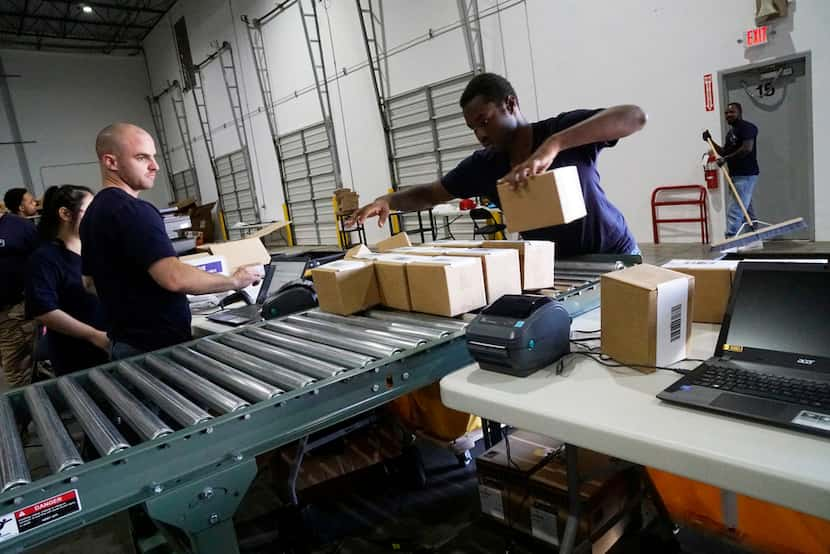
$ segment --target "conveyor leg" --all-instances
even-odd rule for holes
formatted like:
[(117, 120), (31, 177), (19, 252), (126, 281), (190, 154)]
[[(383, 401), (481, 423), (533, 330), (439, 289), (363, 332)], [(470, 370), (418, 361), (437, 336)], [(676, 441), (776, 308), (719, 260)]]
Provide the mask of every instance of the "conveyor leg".
[(256, 460), (253, 458), (230, 466), (223, 471), (165, 492), (145, 502), (145, 507), (150, 517), (155, 521), (179, 528), (186, 534), (190, 542), (191, 551), (200, 554), (234, 554), (239, 552), (237, 539), (232, 518), (257, 472)]

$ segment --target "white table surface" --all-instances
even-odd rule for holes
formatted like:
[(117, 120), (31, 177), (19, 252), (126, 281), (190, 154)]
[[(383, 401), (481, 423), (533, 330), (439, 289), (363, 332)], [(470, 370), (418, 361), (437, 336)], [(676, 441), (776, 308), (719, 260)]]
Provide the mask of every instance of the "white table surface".
[[(237, 327), (213, 321), (207, 319), (207, 315), (192, 313), (191, 330), (194, 338), (199, 338), (207, 336), (232, 330)], [(242, 300), (229, 305), (224, 309), (228, 310), (236, 308), (247, 306)], [(212, 310), (208, 310), (208, 314), (212, 313), (219, 308)]]
[[(558, 376), (551, 370), (544, 369), (526, 378), (517, 378), (481, 369), (474, 363), (441, 379), (441, 397), (446, 406), (534, 432), (640, 464), (653, 467), (830, 520), (830, 439), (823, 438), (663, 403), (654, 396), (681, 376), (669, 370), (646, 374), (624, 368), (607, 368), (584, 356), (570, 356), (566, 362), (564, 375)], [(711, 357), (717, 339), (718, 325), (694, 324), (690, 358)], [(575, 319), (573, 329), (599, 330), (599, 309)], [(687, 362), (679, 365), (691, 367), (697, 364)]]

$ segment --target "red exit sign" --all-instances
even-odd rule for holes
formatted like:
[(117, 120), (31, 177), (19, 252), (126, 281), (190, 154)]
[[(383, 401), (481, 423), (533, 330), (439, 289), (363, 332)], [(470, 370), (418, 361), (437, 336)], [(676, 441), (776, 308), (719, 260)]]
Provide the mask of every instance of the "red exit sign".
[(755, 28), (747, 30), (745, 34), (745, 42), (747, 47), (757, 46), (768, 42), (768, 26), (763, 26), (761, 27)]

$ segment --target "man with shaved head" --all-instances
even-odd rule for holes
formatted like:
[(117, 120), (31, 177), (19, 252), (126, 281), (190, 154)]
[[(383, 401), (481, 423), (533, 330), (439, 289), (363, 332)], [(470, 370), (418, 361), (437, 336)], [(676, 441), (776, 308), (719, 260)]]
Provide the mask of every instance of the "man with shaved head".
[(116, 123), (101, 129), (96, 141), (96, 151), (102, 174), (103, 190), (97, 194), (87, 210), (80, 227), (82, 243), (82, 267), (86, 286), (96, 290), (105, 309), (110, 326), (111, 358), (119, 359), (191, 340), (191, 317), (186, 294), (207, 294), (243, 288), (255, 282), (261, 276), (249, 267), (239, 268), (231, 277), (208, 273), (179, 261), (167, 233), (160, 213), (153, 205), (138, 198), (140, 191), (152, 189), (159, 167), (155, 159), (156, 151), (153, 139), (144, 129), (128, 123)]

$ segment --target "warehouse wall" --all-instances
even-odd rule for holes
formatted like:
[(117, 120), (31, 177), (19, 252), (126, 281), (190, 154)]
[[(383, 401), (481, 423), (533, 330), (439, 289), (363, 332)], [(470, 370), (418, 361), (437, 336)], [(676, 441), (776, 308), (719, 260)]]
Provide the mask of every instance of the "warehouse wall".
[[(480, 9), (501, 8), (482, 21), (486, 67), (506, 75), (518, 90), (524, 112), (532, 119), (551, 116), (568, 109), (634, 103), (641, 105), (651, 117), (645, 130), (601, 154), (600, 169), (607, 194), (624, 211), (639, 241), (651, 242), (649, 194), (659, 184), (698, 183), (702, 181), (700, 132), (707, 127), (719, 134), (721, 106), (708, 113), (703, 108), (702, 75), (796, 52), (813, 52), (814, 152), (818, 154), (830, 148), (830, 107), (818, 101), (830, 78), (830, 66), (823, 62), (830, 53), (830, 38), (825, 31), (830, 23), (830, 5), (820, 0), (800, 0), (791, 4), (791, 14), (769, 44), (748, 51), (735, 42), (753, 23), (753, 0), (723, 3), (716, 0), (676, 3), (648, 0), (632, 4), (606, 0), (514, 1), (479, 0)], [(273, 2), (248, 0), (180, 0), (145, 42), (155, 92), (179, 76), (171, 28), (177, 17), (186, 16), (194, 60), (200, 62), (212, 49), (211, 42), (228, 40), (233, 46), (242, 81), (244, 110), (250, 114), (248, 132), (264, 219), (281, 219), (282, 189), (257, 82), (242, 14), (257, 17), (275, 6)], [(389, 182), (383, 139), (367, 68), (343, 72), (366, 59), (354, 1), (320, 2), (320, 28), (329, 70), (335, 67), (340, 78), (330, 88), (344, 184), (359, 191), (364, 202), (385, 192)], [(419, 42), (389, 60), (389, 77), (392, 95), (470, 70), (460, 30), (445, 30), (459, 19), (455, 2), (383, 0), (388, 47)], [(315, 93), (307, 91), (313, 81), (296, 6), (263, 27), (281, 134), (320, 120)], [(218, 67), (215, 74), (208, 73), (208, 98), (218, 155), (238, 148)], [(816, 239), (830, 241), (830, 190), (819, 185), (830, 178), (830, 160), (815, 155)], [(217, 196), (202, 142), (194, 147), (204, 199)], [(723, 188), (711, 194), (713, 238), (723, 232)], [(671, 240), (696, 241), (693, 228), (666, 229)], [(200, 135), (191, 98), (187, 103), (194, 137)], [(386, 235), (368, 226), (370, 242)], [(435, 38), (417, 41), (431, 32)]]
[[(0, 53), (7, 73), (22, 75), (8, 81), (22, 139), (38, 141), (25, 147), (36, 194), (40, 195), (49, 185), (68, 183), (82, 184), (97, 188), (101, 180), (94, 150), (95, 137), (100, 129), (115, 121), (129, 121), (152, 131), (152, 118), (144, 97), (150, 92), (142, 56), (112, 56), (39, 52), (3, 49)], [(0, 151), (0, 192), (22, 184), (18, 162), (12, 147), (3, 147)], [(166, 175), (159, 173), (153, 190), (142, 193), (142, 197), (159, 206), (167, 206), (170, 196)], [(0, 121), (1, 140), (9, 140), (5, 112)]]

